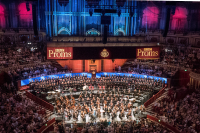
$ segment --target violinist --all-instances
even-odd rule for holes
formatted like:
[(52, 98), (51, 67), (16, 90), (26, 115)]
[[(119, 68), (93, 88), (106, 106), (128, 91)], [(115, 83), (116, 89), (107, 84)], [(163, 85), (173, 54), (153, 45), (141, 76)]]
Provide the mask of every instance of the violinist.
[(110, 97), (107, 97), (107, 101), (111, 100), (110, 99)]
[(78, 121), (78, 112), (76, 110), (73, 115), (76, 121)]
[(80, 103), (82, 99), (79, 97), (78, 100)]
[(68, 120), (70, 120), (72, 115), (71, 114), (69, 110), (67, 112), (67, 116)]
[(132, 105), (130, 101), (127, 106), (128, 109), (131, 109), (132, 107)]
[(86, 122), (85, 114), (83, 110), (81, 113), (81, 117), (84, 122)]
[(131, 119), (131, 112), (132, 112), (130, 108), (127, 115), (128, 120), (130, 117)]
[(111, 109), (110, 105), (107, 110), (108, 114), (108, 119), (110, 117)]

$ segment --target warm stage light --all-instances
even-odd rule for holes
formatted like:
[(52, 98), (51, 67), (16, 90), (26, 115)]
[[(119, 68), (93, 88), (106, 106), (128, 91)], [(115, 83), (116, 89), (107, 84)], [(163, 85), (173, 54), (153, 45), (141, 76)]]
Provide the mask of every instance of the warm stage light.
[[(0, 28), (5, 28), (6, 25), (6, 23), (5, 24), (4, 7), (2, 5), (0, 5)], [(5, 31), (5, 30), (4, 30)], [(4, 32), (5, 33), (5, 32)]]
[(156, 7), (146, 7), (143, 11), (142, 26), (145, 27), (147, 26), (147, 28), (157, 28), (158, 22), (159, 9)]
[(24, 3), (19, 4), (18, 8), (19, 12), (20, 22), (21, 22), (21, 26), (27, 26), (25, 27), (31, 26), (32, 20), (32, 5), (33, 4), (29, 3), (29, 8), (27, 11), (27, 3), (23, 2)]
[(180, 29), (185, 29), (183, 28), (187, 27), (187, 18), (188, 12), (186, 8), (180, 7), (176, 7), (175, 11), (175, 15), (174, 13), (172, 23), (171, 29), (173, 30)]

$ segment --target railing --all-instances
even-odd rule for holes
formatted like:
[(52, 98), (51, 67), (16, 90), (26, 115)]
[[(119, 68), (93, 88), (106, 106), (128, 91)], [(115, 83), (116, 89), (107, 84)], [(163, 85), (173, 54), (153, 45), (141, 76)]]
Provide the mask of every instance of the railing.
[(55, 119), (56, 118), (54, 118), (50, 120), (41, 127), (37, 132), (38, 133), (42, 133), (46, 131), (47, 133), (47, 130), (51, 129), (49, 128), (53, 126), (52, 125), (56, 122)]
[(38, 104), (44, 107), (44, 108), (49, 110), (53, 112), (54, 108), (55, 107), (51, 104), (37, 97), (31, 93), (27, 91), (26, 92), (26, 96)]
[(147, 118), (148, 118), (152, 121), (156, 122), (167, 128), (175, 133), (181, 133), (179, 130), (168, 124), (164, 122), (159, 120), (158, 118), (148, 115), (147, 114)]
[(30, 64), (16, 65), (4, 68), (2, 68), (2, 71), (6, 71), (16, 69), (20, 67), (32, 67), (34, 64), (34, 66), (43, 65), (47, 65), (52, 63), (48, 61), (46, 62), (35, 62)]
[(162, 89), (161, 89), (158, 93), (153, 96), (147, 101), (144, 103), (145, 108), (147, 108), (147, 106), (154, 102), (154, 101), (162, 95), (165, 91), (165, 87)]

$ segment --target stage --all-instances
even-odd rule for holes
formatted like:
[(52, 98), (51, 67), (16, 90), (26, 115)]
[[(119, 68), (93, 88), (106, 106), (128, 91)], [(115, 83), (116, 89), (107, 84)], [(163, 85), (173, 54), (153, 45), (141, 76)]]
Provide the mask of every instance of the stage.
[[(101, 116), (100, 118), (96, 117), (92, 120), (88, 113), (87, 115), (86, 113), (85, 117), (85, 121), (81, 118), (81, 114), (79, 110), (78, 116), (78, 120), (75, 120), (73, 117), (69, 119), (67, 116), (67, 113), (65, 112), (62, 114), (60, 114), (54, 113), (56, 120), (60, 120), (64, 121), (65, 124), (71, 124), (77, 122), (75, 123), (84, 124), (90, 122), (100, 122), (104, 121), (111, 122), (119, 122), (126, 121), (135, 120), (138, 118), (145, 117), (147, 113), (139, 110), (135, 114), (133, 113), (136, 109), (137, 108), (139, 109), (141, 105), (143, 107), (144, 102), (145, 102), (153, 95), (145, 92), (141, 92), (141, 95), (139, 96), (130, 96), (129, 94), (130, 98), (129, 101), (131, 101), (135, 100), (135, 104), (134, 102), (133, 107), (131, 110), (131, 116), (127, 117), (128, 110), (124, 111), (124, 118), (123, 116), (121, 120), (119, 117), (120, 111), (118, 111), (115, 118), (113, 120), (111, 114), (112, 113), (105, 113), (107, 114), (103, 115), (103, 104), (101, 104)], [(74, 97), (78, 97), (80, 93), (81, 92), (74, 92), (72, 93), (60, 93), (60, 96), (65, 97), (65, 96), (69, 96), (73, 95)], [(48, 96), (47, 99), (51, 104), (55, 105), (55, 104), (52, 100), (53, 96), (52, 96)], [(92, 94), (97, 94), (97, 88), (96, 87)], [(75, 100), (78, 104), (78, 98), (75, 98)], [(124, 95), (124, 97), (128, 96), (129, 95)], [(55, 98), (57, 96), (55, 95), (54, 95)], [(107, 93), (106, 91), (103, 93)], [(119, 95), (122, 96), (123, 94)], [(125, 97), (124, 99), (126, 99)], [(73, 113), (72, 111), (71, 113)], [(88, 92), (89, 94), (89, 91)], [(82, 105), (82, 102), (81, 103)], [(90, 109), (91, 111), (91, 108)]]
[[(91, 78), (92, 73), (72, 73), (56, 75), (53, 75), (42, 77), (35, 78), (38, 80), (29, 79), (22, 81), (24, 85), (29, 81), (31, 81), (30, 88), (33, 94), (45, 100), (54, 106), (54, 114), (58, 120), (65, 121), (66, 124), (75, 123), (73, 122), (80, 123), (108, 121), (127, 121), (134, 120), (137, 118), (144, 117), (146, 113), (145, 112), (144, 103), (156, 93), (164, 87), (167, 82), (167, 79), (159, 77), (125, 73), (111, 73), (103, 72), (101, 73), (95, 73), (95, 77)], [(110, 110), (108, 113), (108, 109)]]

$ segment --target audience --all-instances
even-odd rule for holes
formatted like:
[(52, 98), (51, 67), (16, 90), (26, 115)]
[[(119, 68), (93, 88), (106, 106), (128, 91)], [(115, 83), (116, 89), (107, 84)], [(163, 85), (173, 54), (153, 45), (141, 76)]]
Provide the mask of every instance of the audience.
[[(5, 88), (5, 86), (1, 86), (0, 97), (0, 128), (0, 132), (5, 133), (28, 133), (26, 132), (35, 133), (42, 126), (43, 126), (46, 121), (47, 121), (42, 115), (37, 112), (39, 109), (39, 107), (33, 102), (25, 96), (22, 94), (18, 94), (14, 92), (12, 92)], [(8, 85), (6, 86), (11, 86), (9, 85)]]
[(2, 68), (11, 67), (17, 65), (21, 65), (34, 63), (38, 63), (43, 61), (43, 58), (41, 52), (40, 52), (36, 50), (31, 51), (31, 49), (29, 49), (26, 47), (10, 47), (2, 49), (1, 54), (3, 55), (0, 58), (0, 62), (1, 62), (0, 64)]
[(17, 80), (27, 79), (29, 78), (38, 77), (47, 75), (58, 74), (70, 72), (66, 69), (60, 70), (55, 67), (52, 66), (51, 63), (47, 63), (49, 64), (34, 64), (30, 66), (19, 66), (15, 69), (10, 68), (10, 69), (7, 70), (7, 72), (14, 81), (14, 79)]
[[(51, 64), (53, 63), (41, 63), (45, 61), (41, 53), (37, 49), (22, 47), (7, 47), (1, 50), (0, 65), (0, 69), (6, 69), (6, 71), (10, 76), (12, 81), (11, 84), (5, 84), (0, 87), (0, 132), (5, 133), (24, 133), (28, 132), (33, 133), (37, 131), (48, 120), (43, 115), (39, 113), (40, 108), (33, 102), (21, 93), (17, 94), (16, 85), (12, 84), (18, 80), (47, 75), (64, 73), (71, 72), (66, 69), (59, 69)], [(164, 77), (173, 77), (181, 66), (182, 67), (196, 71), (196, 65), (198, 66), (200, 57), (198, 57), (199, 49), (176, 47), (164, 47), (161, 50), (161, 58), (151, 63), (143, 64), (150, 61), (143, 60), (137, 60), (133, 61), (125, 67), (118, 67), (118, 71), (122, 71), (136, 74), (140, 74)], [(176, 101), (169, 97), (165, 97), (165, 99), (154, 104), (155, 110), (159, 110), (158, 113), (161, 120), (170, 124), (179, 129), (183, 133), (196, 133), (200, 132), (200, 91), (196, 91), (194, 94), (188, 95), (182, 100)], [(169, 130), (149, 120), (150, 119), (141, 118), (140, 120), (125, 122), (114, 122), (88, 123), (82, 128), (74, 123), (73, 127), (66, 127), (66, 132), (69, 133), (73, 132), (82, 133), (97, 133), (101, 132), (112, 133), (135, 133), (139, 132), (150, 133), (169, 133)], [(54, 126), (54, 132), (63, 132), (63, 128), (61, 123)]]
[(200, 103), (199, 105), (200, 99), (200, 92), (199, 90), (189, 95), (187, 95), (184, 99), (177, 101), (172, 100), (172, 98), (171, 97), (167, 97), (162, 100), (155, 105), (158, 111), (157, 112), (157, 113), (162, 116), (158, 116), (164, 121), (176, 127), (183, 133), (196, 133), (200, 132), (200, 122), (199, 124), (200, 118)]
[[(70, 132), (76, 133), (74, 132), (81, 133), (103, 133), (101, 132), (108, 133), (136, 133), (140, 132), (145, 133), (171, 133), (169, 130), (162, 126), (153, 122), (148, 119), (144, 118), (139, 119), (134, 121), (122, 122), (114, 122), (100, 121), (102, 122), (95, 124), (97, 123), (88, 123), (83, 126), (83, 128), (75, 126), (71, 127), (68, 127), (67, 125), (66, 129), (65, 127), (66, 133), (72, 133)], [(56, 126), (55, 128), (57, 128)]]
[(131, 66), (128, 67), (128, 72), (134, 74), (140, 74), (153, 76), (164, 77), (170, 77), (175, 75), (175, 73), (179, 70), (176, 68), (163, 66), (161, 67), (162, 66), (157, 66), (153, 64), (154, 65), (150, 64), (141, 64), (137, 62), (133, 62)]
[[(126, 62), (122, 69), (124, 72), (128, 72), (136, 74), (142, 74), (156, 76), (170, 77), (174, 76), (180, 67), (187, 69), (192, 69), (190, 70), (198, 71), (195, 69), (198, 69), (200, 65), (200, 57), (198, 56), (200, 51), (200, 49), (177, 47), (179, 46), (170, 47), (170, 48), (165, 46), (161, 49), (160, 58), (161, 59), (153, 60), (136, 60), (132, 61), (130, 60)], [(118, 71), (119, 69), (115, 70)]]

